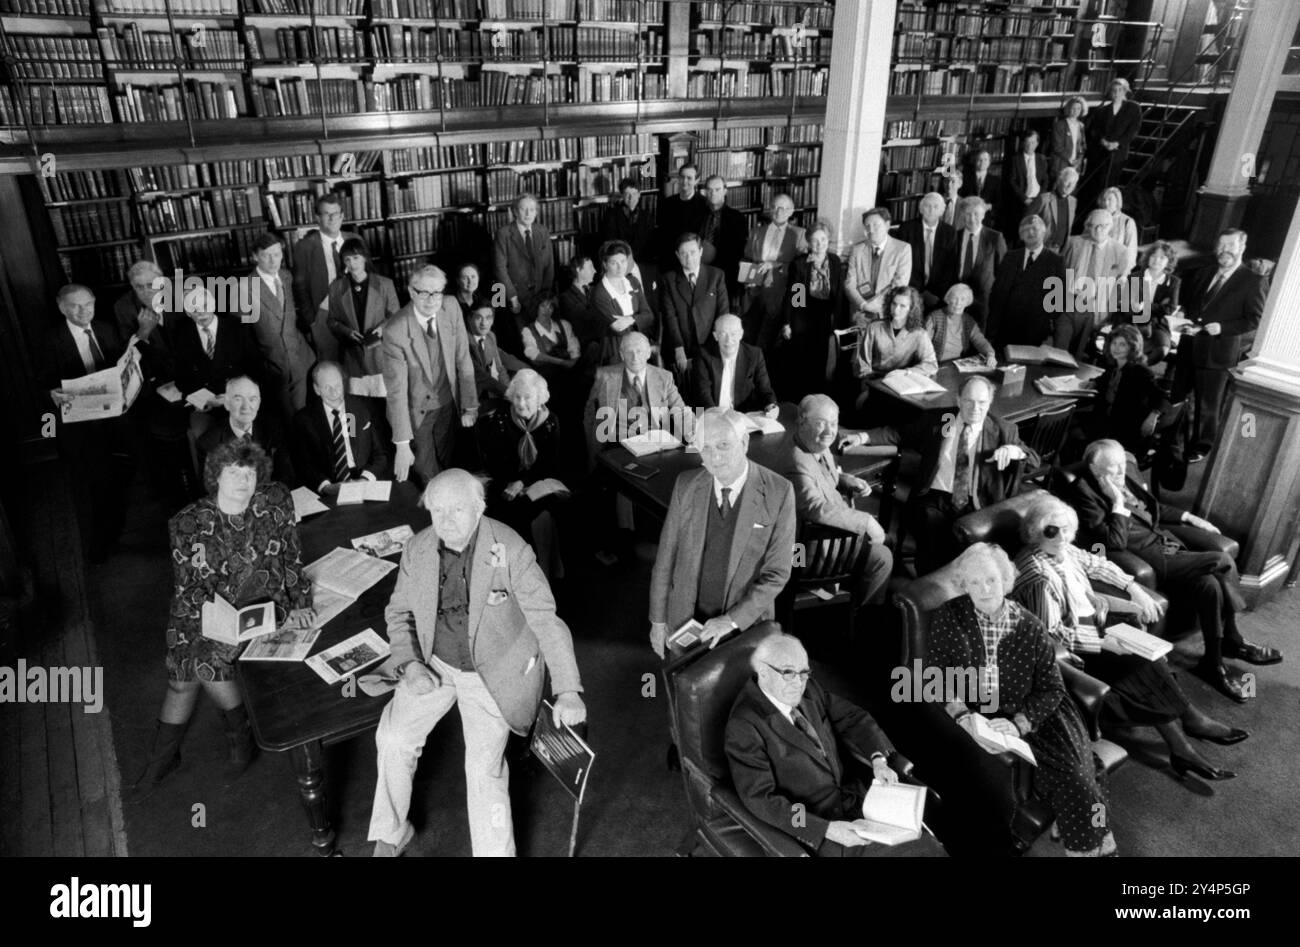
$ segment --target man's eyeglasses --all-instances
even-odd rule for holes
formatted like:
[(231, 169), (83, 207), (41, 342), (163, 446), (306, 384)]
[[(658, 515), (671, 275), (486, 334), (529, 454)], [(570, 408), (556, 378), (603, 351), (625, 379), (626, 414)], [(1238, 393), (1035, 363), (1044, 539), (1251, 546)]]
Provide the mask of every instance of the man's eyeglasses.
[(441, 297), (445, 294), (443, 291), (412, 289), (411, 292), (412, 296), (422, 299), (431, 299)]
[(784, 682), (793, 684), (797, 681), (806, 681), (810, 679), (811, 673), (811, 669), (798, 670), (791, 668), (778, 668), (767, 662), (762, 662), (767, 666), (778, 673)]

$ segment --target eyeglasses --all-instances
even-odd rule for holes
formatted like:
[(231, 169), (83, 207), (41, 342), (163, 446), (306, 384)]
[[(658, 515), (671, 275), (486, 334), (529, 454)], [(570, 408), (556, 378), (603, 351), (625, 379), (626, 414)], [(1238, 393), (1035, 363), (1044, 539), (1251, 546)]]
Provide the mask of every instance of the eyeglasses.
[(441, 297), (445, 294), (443, 291), (422, 290), (418, 289), (412, 289), (411, 292), (412, 295), (421, 299), (431, 299)]
[(798, 670), (791, 668), (778, 668), (767, 662), (762, 662), (767, 666), (778, 673), (784, 682), (793, 684), (798, 681), (806, 681), (810, 679), (811, 673), (811, 669)]

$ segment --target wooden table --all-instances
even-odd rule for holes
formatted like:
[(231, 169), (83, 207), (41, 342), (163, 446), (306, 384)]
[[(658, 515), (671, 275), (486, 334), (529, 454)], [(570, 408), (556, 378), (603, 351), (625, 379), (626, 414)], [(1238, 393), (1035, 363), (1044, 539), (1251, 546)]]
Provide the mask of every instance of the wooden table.
[[(1030, 419), (1071, 399), (1059, 396), (1043, 395), (1034, 384), (1035, 380), (1042, 377), (1073, 376), (1081, 378), (1095, 377), (1096, 370), (1087, 365), (1076, 369), (1050, 365), (1027, 365), (1023, 385), (1017, 393), (1011, 394), (1001, 389), (1003, 373), (1001, 368), (985, 373), (999, 387), (989, 412), (994, 416), (1013, 423), (1019, 423)], [(962, 373), (950, 363), (940, 366), (934, 380), (945, 388), (945, 392), (922, 395), (900, 395), (879, 379), (870, 380), (869, 385), (873, 392), (889, 398), (913, 412), (940, 414), (946, 412), (956, 412), (958, 405), (958, 392), (971, 375)]]
[[(256, 742), (264, 751), (289, 753), (296, 775), (299, 792), (311, 826), (313, 846), (319, 855), (332, 855), (336, 836), (325, 809), (323, 747), (355, 737), (375, 727), (389, 696), (369, 698), (356, 686), (355, 696), (344, 697), (342, 685), (328, 685), (304, 663), (237, 662), (237, 671)], [(298, 525), (304, 566), (338, 546), (349, 547), (352, 538), (405, 524), (418, 531), (429, 524), (428, 513), (418, 507), (419, 491), (410, 483), (394, 483), (389, 502), (340, 507), (309, 517)], [(312, 650), (317, 653), (368, 627), (386, 638), (383, 614), (398, 575), (394, 569), (345, 611), (326, 624)]]

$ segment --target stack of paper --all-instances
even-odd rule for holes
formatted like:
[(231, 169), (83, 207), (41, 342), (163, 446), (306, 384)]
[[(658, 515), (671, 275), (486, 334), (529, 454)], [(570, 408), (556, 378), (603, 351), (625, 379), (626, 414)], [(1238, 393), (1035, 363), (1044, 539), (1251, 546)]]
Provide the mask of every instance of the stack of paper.
[(1105, 636), (1117, 640), (1127, 652), (1152, 661), (1158, 660), (1171, 652), (1173, 647), (1171, 643), (1130, 625), (1122, 623), (1106, 627)]
[(900, 783), (889, 785), (875, 781), (869, 788), (863, 803), (863, 819), (854, 821), (853, 828), (858, 835), (867, 840), (891, 846), (918, 839), (922, 835), (926, 790), (923, 786)]
[(340, 483), (336, 501), (338, 505), (347, 505), (370, 501), (387, 502), (390, 497), (392, 481), (388, 480), (375, 480), (361, 479)]
[(321, 502), (317, 494), (306, 487), (298, 487), (293, 490), (291, 494), (294, 506), (295, 521), (299, 521), (307, 516), (328, 511), (328, 507)]
[(682, 446), (682, 442), (667, 431), (661, 430), (653, 430), (635, 436), (622, 439), (620, 443), (635, 456), (639, 457), (667, 450), (675, 449)]

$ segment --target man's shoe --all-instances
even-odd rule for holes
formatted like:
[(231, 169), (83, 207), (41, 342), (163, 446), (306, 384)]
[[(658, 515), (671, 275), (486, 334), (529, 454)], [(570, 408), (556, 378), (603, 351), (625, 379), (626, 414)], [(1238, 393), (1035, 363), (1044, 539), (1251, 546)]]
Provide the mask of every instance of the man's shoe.
[(1186, 460), (1187, 464), (1195, 464), (1205, 461), (1210, 451), (1197, 448), (1188, 453)]
[(1269, 665), (1281, 663), (1283, 659), (1283, 655), (1278, 649), (1253, 643), (1243, 639), (1239, 641), (1224, 640), (1221, 645), (1223, 656), (1240, 659), (1255, 665)]
[(1239, 703), (1245, 703), (1248, 699), (1244, 692), (1240, 679), (1231, 674), (1228, 668), (1219, 662), (1207, 663), (1203, 661), (1195, 667), (1195, 673), (1222, 693)]
[(383, 841), (376, 841), (372, 857), (396, 857), (401, 855), (414, 839), (415, 831), (412, 825), (407, 821), (402, 837), (396, 845)]

